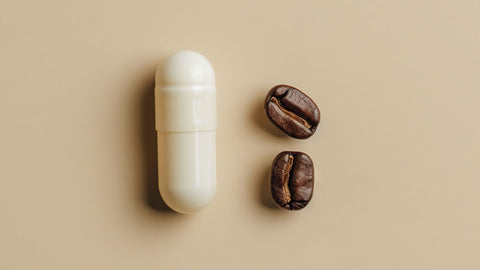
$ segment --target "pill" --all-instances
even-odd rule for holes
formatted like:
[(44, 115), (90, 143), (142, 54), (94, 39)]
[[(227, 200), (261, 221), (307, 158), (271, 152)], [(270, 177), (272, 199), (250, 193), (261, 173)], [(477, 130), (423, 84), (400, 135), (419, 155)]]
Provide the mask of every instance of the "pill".
[(199, 210), (207, 206), (214, 196), (216, 189), (216, 99), (215, 74), (211, 64), (203, 55), (193, 51), (181, 51), (170, 56), (158, 67), (155, 78), (155, 102), (159, 176), (159, 191), (164, 201), (171, 209), (181, 213), (191, 213)]

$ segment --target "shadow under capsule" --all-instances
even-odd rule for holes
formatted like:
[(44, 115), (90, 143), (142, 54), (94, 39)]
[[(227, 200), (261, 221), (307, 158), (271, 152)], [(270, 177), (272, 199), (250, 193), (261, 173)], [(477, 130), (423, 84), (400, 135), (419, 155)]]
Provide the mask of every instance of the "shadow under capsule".
[(142, 147), (143, 159), (143, 169), (144, 173), (143, 177), (144, 193), (143, 197), (146, 204), (151, 208), (158, 211), (175, 212), (169, 208), (163, 200), (159, 192), (158, 179), (158, 174), (159, 154), (157, 151), (157, 139), (155, 127), (155, 95), (154, 91), (155, 85), (154, 75), (146, 81), (140, 90), (141, 96), (139, 116), (140, 130), (141, 128), (139, 139)]

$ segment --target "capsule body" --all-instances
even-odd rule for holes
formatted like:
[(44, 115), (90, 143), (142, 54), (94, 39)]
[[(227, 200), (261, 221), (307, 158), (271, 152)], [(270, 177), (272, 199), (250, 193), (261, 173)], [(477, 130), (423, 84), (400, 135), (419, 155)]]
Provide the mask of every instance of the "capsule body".
[(212, 66), (204, 56), (192, 51), (183, 51), (172, 55), (157, 69), (155, 93), (156, 121), (157, 138), (158, 142), (159, 188), (161, 196), (168, 206), (179, 213), (189, 213), (194, 212), (206, 206), (212, 199), (216, 190), (216, 101), (215, 75)]

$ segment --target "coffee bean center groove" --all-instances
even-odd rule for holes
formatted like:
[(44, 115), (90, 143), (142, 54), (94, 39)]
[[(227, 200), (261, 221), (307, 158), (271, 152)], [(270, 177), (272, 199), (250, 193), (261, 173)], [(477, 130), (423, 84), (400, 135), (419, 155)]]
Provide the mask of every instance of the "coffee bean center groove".
[(311, 129), (312, 125), (309, 124), (306, 120), (294, 113), (288, 110), (281, 104), (281, 100), (276, 98), (272, 96), (270, 100), (270, 101), (275, 103), (284, 113), (288, 114), (291, 118), (295, 119), (300, 122), (304, 124), (303, 125), (309, 129)]

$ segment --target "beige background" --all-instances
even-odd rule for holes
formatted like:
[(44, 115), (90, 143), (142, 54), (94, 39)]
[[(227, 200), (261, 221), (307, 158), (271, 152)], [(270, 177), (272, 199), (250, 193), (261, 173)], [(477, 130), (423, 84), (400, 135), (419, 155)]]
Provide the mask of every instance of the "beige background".
[[(480, 2), (475, 0), (339, 1), (106, 1), (31, 1), (1, 0), (0, 5), (0, 223), (0, 269), (303, 269), (480, 269), (480, 124), (480, 53)], [(193, 48), (208, 57), (216, 70), (218, 93), (218, 192), (211, 205), (199, 213), (186, 216), (167, 211), (156, 193), (156, 149), (154, 127), (153, 87), (155, 67), (171, 52)], [(316, 187), (311, 204), (301, 212), (290, 213), (273, 208), (266, 189), (266, 175), (273, 157), (282, 150), (301, 150), (310, 154), (316, 165)], [(308, 93), (319, 105), (323, 118), (316, 135), (305, 141), (294, 140), (280, 134), (266, 119), (261, 105), (267, 91), (277, 83), (293, 84)]]

